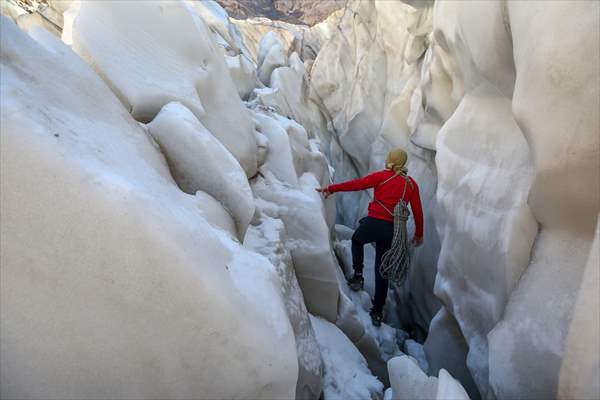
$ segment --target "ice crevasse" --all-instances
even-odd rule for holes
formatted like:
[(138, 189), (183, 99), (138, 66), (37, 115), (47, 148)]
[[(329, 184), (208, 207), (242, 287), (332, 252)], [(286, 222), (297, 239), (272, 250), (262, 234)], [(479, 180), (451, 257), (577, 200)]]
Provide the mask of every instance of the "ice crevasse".
[[(591, 308), (587, 325), (579, 317), (581, 304), (598, 304), (587, 281), (589, 260), (598, 258), (593, 246), (600, 207), (600, 125), (596, 111), (600, 106), (600, 4), (596, 2), (473, 2), (349, 1), (344, 8), (303, 35), (305, 46), (320, 49), (295, 76), (302, 85), (293, 86), (290, 79), (282, 80), (283, 68), (272, 71), (271, 90), (257, 93), (258, 101), (300, 121), (321, 136), (322, 146), (335, 171), (334, 180), (343, 181), (381, 168), (388, 150), (399, 145), (409, 150), (409, 173), (419, 182), (425, 211), (426, 242), (416, 253), (406, 286), (393, 288), (398, 307), (387, 311), (423, 340), (431, 376), (444, 369), (460, 381), (472, 398), (546, 398), (574, 396), (574, 382), (580, 382), (582, 392), (600, 394), (590, 375), (598, 376), (598, 352), (591, 352), (580, 360), (594, 372), (565, 378), (565, 374), (575, 374), (572, 353), (585, 346), (595, 350), (600, 329), (597, 318), (598, 308)], [(338, 221), (353, 228), (371, 194), (365, 193), (359, 197), (337, 196)], [(574, 345), (573, 337), (581, 337), (585, 344)], [(298, 87), (303, 87), (303, 97), (298, 98)], [(291, 46), (290, 51), (303, 52)]]
[[(264, 20), (233, 21), (215, 1), (49, 1), (49, 10), (61, 16), (62, 40), (4, 1), (1, 21), (0, 270), (0, 383), (2, 398), (314, 398), (431, 399), (598, 398), (598, 232), (600, 165), (600, 74), (600, 2), (480, 2), (350, 1), (320, 24), (309, 27)], [(425, 211), (426, 243), (415, 254), (407, 284), (391, 289), (386, 310), (389, 324), (411, 331), (412, 342), (390, 326), (375, 330), (368, 319), (369, 294), (349, 292), (343, 276), (352, 272), (348, 240), (372, 193), (341, 194), (324, 201), (313, 188), (379, 170), (389, 149), (400, 146), (409, 150), (409, 172), (419, 183)], [(372, 292), (372, 276), (367, 276), (367, 292)]]

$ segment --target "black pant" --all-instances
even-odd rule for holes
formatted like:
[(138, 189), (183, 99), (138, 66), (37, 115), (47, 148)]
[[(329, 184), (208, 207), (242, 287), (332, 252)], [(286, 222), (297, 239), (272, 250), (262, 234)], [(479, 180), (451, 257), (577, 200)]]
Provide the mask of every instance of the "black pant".
[(355, 272), (362, 273), (364, 265), (364, 245), (368, 243), (376, 243), (375, 272), (375, 296), (373, 302), (373, 309), (380, 312), (382, 311), (386, 300), (388, 289), (388, 280), (382, 277), (379, 270), (383, 254), (390, 249), (393, 236), (393, 222), (370, 217), (367, 217), (360, 220), (360, 224), (352, 236), (352, 247), (353, 267)]

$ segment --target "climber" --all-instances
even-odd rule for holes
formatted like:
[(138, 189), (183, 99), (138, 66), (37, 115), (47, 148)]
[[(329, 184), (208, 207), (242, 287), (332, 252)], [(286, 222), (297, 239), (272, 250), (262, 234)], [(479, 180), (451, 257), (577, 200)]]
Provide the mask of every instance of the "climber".
[(404, 193), (404, 200), (410, 204), (414, 217), (416, 228), (412, 243), (416, 247), (420, 246), (423, 242), (424, 229), (423, 224), (423, 215), (418, 186), (414, 179), (408, 176), (406, 167), (407, 153), (403, 150), (398, 148), (393, 150), (389, 153), (385, 163), (385, 169), (371, 174), (361, 178), (317, 189), (327, 199), (332, 193), (341, 192), (356, 191), (374, 188), (374, 200), (369, 204), (367, 217), (360, 219), (358, 227), (352, 237), (352, 254), (354, 274), (348, 281), (350, 288), (355, 291), (361, 290), (364, 284), (363, 273), (364, 245), (368, 243), (376, 243), (375, 270), (376, 283), (372, 309), (370, 313), (372, 321), (375, 326), (380, 326), (383, 318), (383, 309), (387, 295), (389, 282), (381, 274), (379, 269), (383, 256), (390, 248), (394, 234), (394, 215), (392, 211), (399, 202)]

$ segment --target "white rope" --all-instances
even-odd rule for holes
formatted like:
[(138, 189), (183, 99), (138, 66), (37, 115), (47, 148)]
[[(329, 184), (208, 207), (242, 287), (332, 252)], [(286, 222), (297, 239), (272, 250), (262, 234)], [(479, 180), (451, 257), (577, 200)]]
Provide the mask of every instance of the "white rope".
[(406, 279), (410, 265), (410, 255), (407, 228), (407, 221), (410, 215), (410, 212), (404, 198), (406, 193), (407, 186), (411, 183), (408, 177), (405, 176), (406, 181), (403, 193), (400, 200), (396, 205), (392, 214), (381, 202), (377, 201), (388, 212), (394, 216), (394, 230), (392, 242), (390, 249), (384, 253), (379, 269), (381, 276), (395, 283), (400, 284)]

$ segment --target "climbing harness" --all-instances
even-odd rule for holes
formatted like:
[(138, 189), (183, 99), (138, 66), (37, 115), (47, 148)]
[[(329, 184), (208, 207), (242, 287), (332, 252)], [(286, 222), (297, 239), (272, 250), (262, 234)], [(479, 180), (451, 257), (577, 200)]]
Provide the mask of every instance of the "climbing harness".
[[(409, 209), (405, 199), (406, 189), (409, 184), (413, 187), (409, 176), (404, 176), (406, 180), (403, 193), (399, 201), (394, 208), (393, 213), (381, 202), (375, 198), (375, 201), (381, 205), (394, 219), (394, 230), (391, 248), (383, 254), (379, 270), (382, 277), (391, 281), (397, 284), (403, 283), (407, 276), (410, 265), (410, 253), (407, 229), (407, 221), (410, 215)], [(400, 175), (394, 175), (379, 185), (380, 186)]]

